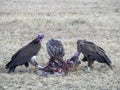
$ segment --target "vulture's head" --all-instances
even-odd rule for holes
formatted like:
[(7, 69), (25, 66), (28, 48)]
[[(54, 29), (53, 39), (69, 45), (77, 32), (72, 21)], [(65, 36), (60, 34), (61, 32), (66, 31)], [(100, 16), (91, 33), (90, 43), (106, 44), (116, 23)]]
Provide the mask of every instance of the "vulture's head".
[(77, 40), (77, 45), (86, 43), (86, 40)]
[(93, 43), (93, 42), (85, 40), (77, 40), (77, 45), (86, 44), (96, 45)]
[(75, 70), (75, 68), (76, 70), (79, 65), (80, 63), (81, 65), (81, 62), (78, 57), (79, 57), (79, 52), (78, 52), (74, 54), (71, 58), (67, 60), (67, 63), (70, 68)]
[(79, 57), (80, 53), (78, 52), (74, 53), (74, 55), (70, 58), (70, 62), (71, 61), (74, 63), (79, 63), (80, 64), (81, 63), (78, 57)]
[(88, 45), (86, 46), (92, 45), (96, 45), (94, 43), (89, 41), (83, 40), (77, 40), (77, 50), (80, 54), (81, 53), (83, 48), (87, 48), (84, 46)]
[(82, 49), (81, 45), (83, 45), (85, 41), (86, 40), (77, 40), (77, 50), (80, 54), (81, 53), (81, 49)]
[(41, 42), (43, 40), (44, 36), (43, 32), (42, 34), (41, 32), (38, 36), (39, 41)]

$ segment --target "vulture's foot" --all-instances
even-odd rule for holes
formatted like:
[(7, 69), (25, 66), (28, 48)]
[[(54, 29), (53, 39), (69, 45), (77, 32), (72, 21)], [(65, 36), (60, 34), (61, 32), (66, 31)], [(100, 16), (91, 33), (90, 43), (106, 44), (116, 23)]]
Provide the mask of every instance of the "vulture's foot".
[(88, 73), (92, 72), (91, 71), (91, 67), (85, 66), (84, 71)]

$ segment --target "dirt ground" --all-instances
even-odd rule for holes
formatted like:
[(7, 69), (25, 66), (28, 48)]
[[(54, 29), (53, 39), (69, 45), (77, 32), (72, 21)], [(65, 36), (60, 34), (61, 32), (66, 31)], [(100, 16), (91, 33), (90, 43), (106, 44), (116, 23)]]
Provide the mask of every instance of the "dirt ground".
[[(0, 90), (120, 90), (120, 59), (119, 61), (120, 52), (119, 48), (120, 48), (120, 0), (0, 0)], [(61, 40), (63, 44), (65, 49), (65, 53), (66, 53), (64, 58), (70, 58), (76, 50), (76, 43), (77, 39), (85, 39), (93, 42), (104, 49), (111, 60), (113, 65), (114, 65), (114, 69), (112, 70), (108, 67), (102, 67), (100, 63), (96, 62), (93, 69), (92, 69), (91, 73), (85, 73), (83, 70), (87, 63), (82, 63), (79, 67), (78, 71), (71, 72), (66, 76), (53, 76), (47, 77), (39, 76), (35, 73), (34, 68), (31, 64), (29, 68), (22, 66), (17, 67), (15, 72), (11, 74), (6, 73), (5, 64), (9, 62), (12, 55), (19, 49), (23, 46), (27, 44), (35, 38), (41, 31), (45, 34), (45, 38), (42, 43), (42, 47), (37, 57), (37, 61), (41, 66), (48, 61), (47, 57), (48, 57), (46, 50), (46, 44), (47, 40), (53, 38)], [(80, 58), (82, 58), (82, 54), (81, 56)]]

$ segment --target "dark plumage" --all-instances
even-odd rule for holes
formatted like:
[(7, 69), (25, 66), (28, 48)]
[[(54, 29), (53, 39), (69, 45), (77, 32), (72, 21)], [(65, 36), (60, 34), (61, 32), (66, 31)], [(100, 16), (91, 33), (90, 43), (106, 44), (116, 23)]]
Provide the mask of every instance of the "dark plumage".
[(47, 51), (50, 57), (50, 58), (56, 56), (57, 55), (58, 57), (58, 55), (62, 57), (66, 54), (65, 53), (63, 46), (61, 42), (57, 40), (52, 39), (48, 41), (46, 45), (47, 47)]
[(16, 67), (20, 65), (25, 65), (27, 68), (29, 66), (29, 62), (31, 62), (34, 66), (34, 64), (38, 65), (36, 64), (38, 63), (33, 63), (33, 59), (31, 60), (32, 57), (36, 55), (37, 55), (37, 54), (39, 51), (41, 47), (41, 42), (39, 42), (43, 39), (44, 35), (43, 34), (39, 34), (41, 35), (37, 35), (39, 36), (27, 45), (18, 50), (12, 57), (10, 62), (7, 64), (6, 65), (6, 69), (9, 69), (8, 73), (9, 72), (14, 72)]
[(62, 44), (61, 41), (52, 39), (50, 40), (46, 43), (47, 51), (50, 57), (49, 62), (59, 61), (57, 62), (60, 63), (61, 63), (62, 67), (65, 71), (66, 74), (67, 72), (66, 62), (63, 60), (63, 56), (65, 55), (65, 52)]
[(112, 70), (111, 62), (107, 55), (106, 55), (104, 50), (100, 47), (91, 42), (84, 40), (78, 40), (77, 43), (77, 49), (79, 53), (83, 53), (84, 56), (83, 61), (88, 61), (88, 66), (91, 67), (95, 60), (96, 61), (97, 61), (101, 63), (106, 63)]

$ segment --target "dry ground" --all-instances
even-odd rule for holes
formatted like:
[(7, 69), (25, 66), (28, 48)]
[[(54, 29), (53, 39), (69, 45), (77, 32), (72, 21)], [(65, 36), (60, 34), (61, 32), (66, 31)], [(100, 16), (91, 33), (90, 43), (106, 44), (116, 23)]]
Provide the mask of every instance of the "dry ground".
[[(119, 49), (120, 47), (120, 0), (0, 0), (0, 90), (3, 88), (6, 90), (120, 90), (120, 59), (119, 61), (120, 53)], [(84, 39), (92, 41), (103, 48), (104, 48), (107, 54), (110, 58), (114, 66), (115, 64), (114, 70), (110, 70), (108, 67), (104, 68), (101, 68), (101, 64), (96, 62), (94, 65), (94, 68), (91, 73), (86, 73), (82, 70), (87, 63), (81, 63), (79, 71), (71, 72), (65, 77), (60, 76), (60, 77), (53, 76), (47, 77), (38, 76), (34, 71), (34, 67), (32, 65), (27, 69), (23, 66), (17, 68), (15, 72), (16, 73), (8, 74), (4, 68), (5, 64), (9, 61), (12, 55), (20, 48), (28, 43), (33, 39), (34, 39), (39, 32), (45, 33), (45, 38), (42, 44), (42, 48), (37, 57), (39, 64), (42, 64), (48, 61), (47, 58), (47, 54), (45, 44), (47, 40), (51, 38), (55, 38), (61, 40), (64, 46), (66, 53), (65, 58), (70, 58), (75, 51), (76, 53), (76, 43), (77, 39)]]

